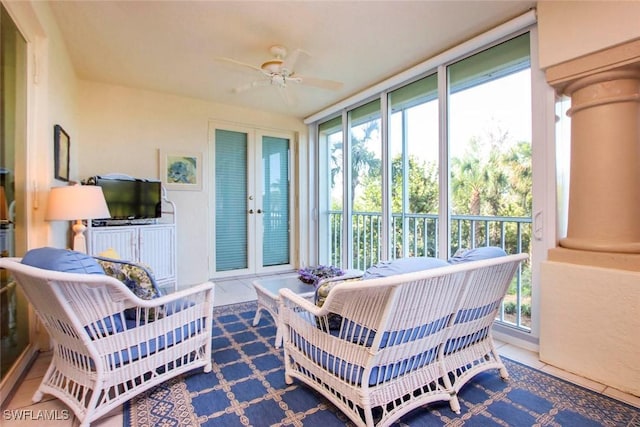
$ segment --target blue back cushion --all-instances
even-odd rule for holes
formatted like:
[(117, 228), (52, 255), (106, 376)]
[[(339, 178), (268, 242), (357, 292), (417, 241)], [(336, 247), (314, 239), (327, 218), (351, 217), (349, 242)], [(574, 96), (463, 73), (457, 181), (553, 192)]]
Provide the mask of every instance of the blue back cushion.
[(23, 264), (32, 266), (43, 269), (63, 272), (87, 274), (97, 274), (104, 275), (104, 270), (92, 256), (71, 250), (46, 247), (29, 250), (22, 259)]
[(475, 261), (499, 257), (507, 255), (505, 251), (498, 247), (488, 246), (465, 250), (460, 250), (451, 258), (448, 261), (449, 264), (457, 264), (466, 262)]
[(426, 257), (410, 257), (408, 258), (401, 258), (390, 261), (383, 261), (373, 266), (366, 270), (363, 276), (363, 279), (369, 279), (392, 276), (393, 275), (408, 273), (446, 266), (450, 265), (447, 262), (438, 258)]

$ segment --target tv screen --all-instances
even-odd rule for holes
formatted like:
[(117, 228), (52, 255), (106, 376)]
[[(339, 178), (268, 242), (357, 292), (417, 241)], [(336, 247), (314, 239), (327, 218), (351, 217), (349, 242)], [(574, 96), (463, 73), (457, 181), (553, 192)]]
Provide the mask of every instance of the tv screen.
[(124, 220), (158, 218), (161, 217), (161, 183), (158, 181), (152, 181), (137, 179), (118, 179), (104, 178), (98, 176), (93, 179), (95, 185), (99, 185), (102, 189), (111, 215), (111, 219), (118, 220)]

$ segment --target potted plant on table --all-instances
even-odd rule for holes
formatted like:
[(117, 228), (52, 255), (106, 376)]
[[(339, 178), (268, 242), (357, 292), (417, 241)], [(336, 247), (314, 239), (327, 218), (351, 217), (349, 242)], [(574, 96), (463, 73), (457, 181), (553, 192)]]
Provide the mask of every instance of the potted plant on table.
[(345, 275), (344, 273), (339, 267), (319, 265), (318, 266), (308, 267), (303, 268), (298, 270), (299, 278), (302, 282), (310, 284), (317, 286), (322, 279)]

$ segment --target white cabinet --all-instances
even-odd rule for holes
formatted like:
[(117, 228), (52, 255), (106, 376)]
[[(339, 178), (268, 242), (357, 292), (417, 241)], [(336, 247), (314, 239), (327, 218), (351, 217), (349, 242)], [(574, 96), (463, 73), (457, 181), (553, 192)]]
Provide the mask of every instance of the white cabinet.
[(87, 231), (88, 251), (89, 255), (97, 255), (106, 250), (112, 248), (118, 253), (121, 259), (144, 264), (151, 268), (159, 286), (166, 290), (177, 290), (176, 239), (176, 231), (175, 222), (166, 224), (133, 225), (119, 226), (89, 227)]

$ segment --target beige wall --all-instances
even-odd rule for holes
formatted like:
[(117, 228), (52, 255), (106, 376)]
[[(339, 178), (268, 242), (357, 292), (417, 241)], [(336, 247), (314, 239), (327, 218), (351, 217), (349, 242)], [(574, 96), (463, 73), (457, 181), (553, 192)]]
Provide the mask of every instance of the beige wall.
[[(206, 160), (209, 146), (208, 133), (210, 121), (248, 124), (253, 127), (284, 130), (298, 133), (301, 147), (306, 145), (306, 126), (299, 119), (276, 115), (160, 93), (83, 81), (80, 85), (80, 94), (78, 98), (79, 124), (76, 142), (79, 157), (78, 178), (85, 179), (94, 175), (110, 173), (122, 173), (141, 178), (159, 179), (159, 150), (201, 152), (205, 161), (205, 173), (213, 173)], [(176, 203), (178, 212), (177, 234), (178, 238), (178, 275), (180, 285), (194, 284), (208, 279), (208, 240), (211, 235), (213, 215), (208, 208), (211, 189), (205, 179), (203, 191), (170, 191), (167, 196)]]
[[(77, 134), (77, 80), (58, 28), (48, 4), (44, 2), (6, 2), (5, 6), (29, 44), (29, 78), (27, 82), (29, 97), (29, 127), (27, 131), (26, 164), (22, 165), (27, 172), (24, 185), (28, 193), (25, 199), (28, 226), (27, 237), (29, 248), (48, 245), (59, 247), (68, 247), (70, 243), (69, 224), (65, 222), (48, 223), (44, 221), (49, 188), (66, 184), (53, 178), (53, 125), (60, 124), (70, 134), (73, 148)], [(78, 150), (71, 149), (71, 176), (77, 166)]]
[(540, 359), (553, 365), (629, 393), (640, 396), (640, 367), (637, 362), (640, 352), (640, 273), (636, 272), (549, 261), (542, 264), (541, 296), (541, 330)]
[(540, 67), (544, 69), (551, 66), (634, 39), (640, 38), (640, 1), (618, 1), (614, 0), (602, 1), (552, 1), (546, 0), (538, 2), (537, 9), (539, 36), (539, 49)]

